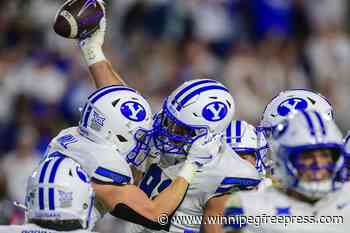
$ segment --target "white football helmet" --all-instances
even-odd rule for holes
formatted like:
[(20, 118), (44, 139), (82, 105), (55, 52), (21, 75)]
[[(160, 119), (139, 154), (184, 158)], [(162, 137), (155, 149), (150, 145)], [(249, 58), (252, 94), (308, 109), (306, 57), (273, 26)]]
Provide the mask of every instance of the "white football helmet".
[(143, 162), (149, 151), (149, 142), (152, 137), (152, 116), (151, 109), (147, 101), (135, 90), (125, 86), (113, 85), (99, 89), (89, 96), (88, 100), (82, 112), (82, 117), (79, 126), (81, 134), (89, 139), (98, 143), (107, 143), (116, 147), (116, 149), (128, 162), (137, 166)]
[(28, 223), (33, 223), (45, 221), (56, 222), (67, 220), (77, 220), (81, 225), (67, 226), (65, 227), (73, 227), (77, 228), (88, 229), (91, 223), (91, 215), (94, 202), (94, 193), (87, 173), (79, 165), (71, 159), (58, 154), (57, 155), (46, 158), (32, 174), (28, 180), (25, 207), (26, 205), (26, 219)]
[(334, 113), (333, 108), (329, 101), (325, 97), (318, 93), (311, 90), (297, 89), (281, 91), (277, 96), (272, 99), (265, 109), (258, 129), (265, 131), (268, 137), (270, 132), (270, 130), (284, 119), (291, 113), (295, 112), (298, 110), (314, 110), (319, 112), (324, 113), (329, 115), (329, 117), (334, 118)]
[(245, 121), (239, 120), (233, 120), (229, 125), (226, 130), (225, 134), (226, 138), (226, 141), (232, 148), (237, 154), (255, 154), (256, 160), (256, 168), (260, 174), (264, 175), (268, 166), (266, 159), (267, 149), (268, 147), (267, 142), (264, 137), (258, 137), (257, 131), (256, 131), (255, 127), (249, 124)]
[(350, 178), (350, 133), (349, 131), (344, 139), (345, 156), (345, 162), (348, 172), (347, 176), (348, 175), (347, 179), (349, 182)]
[(176, 155), (186, 155), (194, 141), (201, 137), (206, 136), (210, 141), (210, 138), (216, 137), (226, 129), (233, 117), (235, 109), (235, 105), (234, 100), (226, 87), (217, 81), (209, 79), (197, 79), (186, 82), (174, 91), (165, 99), (161, 112), (155, 116), (154, 126), (156, 147), (164, 153)]
[[(285, 120), (276, 126), (273, 132), (271, 143), (273, 160), (275, 161), (275, 175), (285, 188), (290, 188), (311, 198), (320, 198), (337, 187), (338, 182), (344, 180), (346, 175), (346, 171), (344, 167), (344, 153), (342, 141), (342, 135), (336, 124), (329, 114), (312, 111), (299, 111), (295, 114), (292, 114)], [(317, 149), (331, 149), (333, 154), (333, 162), (327, 165), (320, 167), (315, 163), (307, 167), (299, 163), (300, 154), (303, 152)], [(324, 180), (319, 180), (303, 181), (298, 177), (305, 171), (311, 171), (314, 173), (320, 169), (327, 169), (331, 174), (331, 178)]]
[(349, 156), (350, 158), (350, 132), (348, 132), (344, 139), (344, 143), (345, 151), (348, 157)]

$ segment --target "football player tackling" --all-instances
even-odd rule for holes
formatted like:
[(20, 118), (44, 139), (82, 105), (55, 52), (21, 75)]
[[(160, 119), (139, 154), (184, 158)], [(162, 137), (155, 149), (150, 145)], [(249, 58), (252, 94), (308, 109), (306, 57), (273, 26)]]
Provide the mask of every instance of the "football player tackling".
[[(152, 114), (148, 103), (138, 92), (131, 88), (124, 86), (124, 82), (114, 71), (108, 61), (104, 58), (101, 46), (104, 40), (105, 22), (104, 17), (100, 24), (100, 28), (90, 37), (79, 42), (82, 53), (88, 64), (90, 72), (94, 79), (98, 90), (90, 95), (82, 112), (82, 116), (78, 127), (74, 127), (63, 130), (51, 142), (47, 151), (47, 158), (58, 156), (69, 157), (76, 161), (85, 169), (92, 180), (92, 186), (96, 194), (96, 200), (93, 211), (93, 220), (91, 226), (108, 211), (114, 216), (125, 219), (145, 226), (152, 229), (159, 229), (160, 227), (157, 221), (160, 216), (165, 214), (170, 215), (177, 207), (181, 201), (189, 185), (202, 166), (211, 161), (212, 158), (204, 158), (194, 155), (187, 158), (185, 165), (179, 170), (173, 183), (152, 200), (147, 197), (144, 192), (134, 185), (130, 165), (139, 166), (147, 156), (149, 151), (149, 142), (152, 137)], [(45, 160), (42, 166), (49, 166), (49, 162)]]
[[(234, 114), (234, 101), (226, 87), (217, 81), (209, 79), (199, 79), (186, 82), (174, 91), (166, 98), (161, 112), (156, 115), (154, 125), (154, 143), (153, 147), (160, 155), (160, 161), (154, 161), (147, 169), (144, 177), (140, 184), (140, 188), (151, 198), (157, 200), (165, 188), (173, 186), (173, 182), (176, 181), (176, 174), (187, 166), (188, 160), (195, 160), (202, 163), (209, 159), (211, 163), (203, 167), (202, 172), (193, 178), (194, 186), (190, 185), (186, 195), (174, 214), (170, 216), (169, 220), (161, 229), (172, 232), (199, 232), (201, 222), (171, 221), (179, 216), (217, 216), (223, 214), (224, 203), (227, 201), (229, 189), (243, 189), (257, 185), (260, 181), (258, 174), (254, 167), (237, 155), (223, 139), (223, 132), (231, 121)], [(119, 78), (105, 59), (102, 49), (105, 25), (101, 25), (101, 29), (96, 32), (90, 37), (80, 42), (80, 46), (86, 59), (95, 82), (98, 87), (106, 85), (117, 84)], [(213, 233), (221, 229), (220, 224), (204, 224), (205, 231)], [(132, 232), (132, 228), (125, 231)]]

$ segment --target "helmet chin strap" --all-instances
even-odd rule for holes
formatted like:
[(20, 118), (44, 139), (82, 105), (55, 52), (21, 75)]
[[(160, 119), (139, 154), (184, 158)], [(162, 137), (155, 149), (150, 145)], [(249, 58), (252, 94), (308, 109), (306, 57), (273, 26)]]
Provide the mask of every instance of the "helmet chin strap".
[(331, 191), (333, 187), (333, 183), (332, 180), (328, 179), (330, 180), (320, 181), (319, 182), (313, 181), (311, 182), (299, 181), (295, 190), (300, 193), (306, 196), (307, 197), (314, 199), (321, 199)]

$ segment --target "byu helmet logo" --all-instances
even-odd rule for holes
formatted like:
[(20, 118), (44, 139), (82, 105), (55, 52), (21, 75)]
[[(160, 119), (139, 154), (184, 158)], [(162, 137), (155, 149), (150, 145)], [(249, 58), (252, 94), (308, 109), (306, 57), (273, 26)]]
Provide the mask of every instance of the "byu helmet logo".
[(224, 103), (217, 101), (215, 102), (213, 102), (205, 106), (202, 112), (203, 117), (207, 120), (210, 121), (217, 121), (221, 120), (226, 116), (228, 112), (228, 108), (227, 107)]
[(293, 110), (303, 110), (307, 109), (308, 105), (307, 101), (301, 98), (291, 98), (284, 101), (279, 105), (277, 109), (277, 113), (281, 116), (286, 116)]
[(130, 120), (139, 122), (144, 120), (146, 117), (146, 113), (145, 109), (140, 103), (133, 101), (129, 101), (124, 103), (123, 103), (121, 107), (121, 112), (124, 116)]

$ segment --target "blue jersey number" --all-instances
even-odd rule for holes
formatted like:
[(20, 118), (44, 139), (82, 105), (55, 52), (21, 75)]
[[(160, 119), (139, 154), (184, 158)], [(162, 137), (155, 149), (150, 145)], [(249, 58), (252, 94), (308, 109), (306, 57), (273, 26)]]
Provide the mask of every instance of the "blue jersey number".
[(140, 184), (140, 189), (144, 191), (148, 197), (151, 197), (154, 190), (157, 188), (157, 194), (163, 191), (165, 189), (171, 184), (171, 179), (164, 179), (162, 180), (161, 176), (162, 172), (161, 168), (156, 164), (152, 164), (148, 170)]
[(68, 148), (66, 147), (70, 144), (78, 142), (78, 139), (73, 136), (74, 135), (68, 134), (66, 135), (65, 135), (57, 139), (57, 140), (60, 144), (60, 145), (66, 149)]

